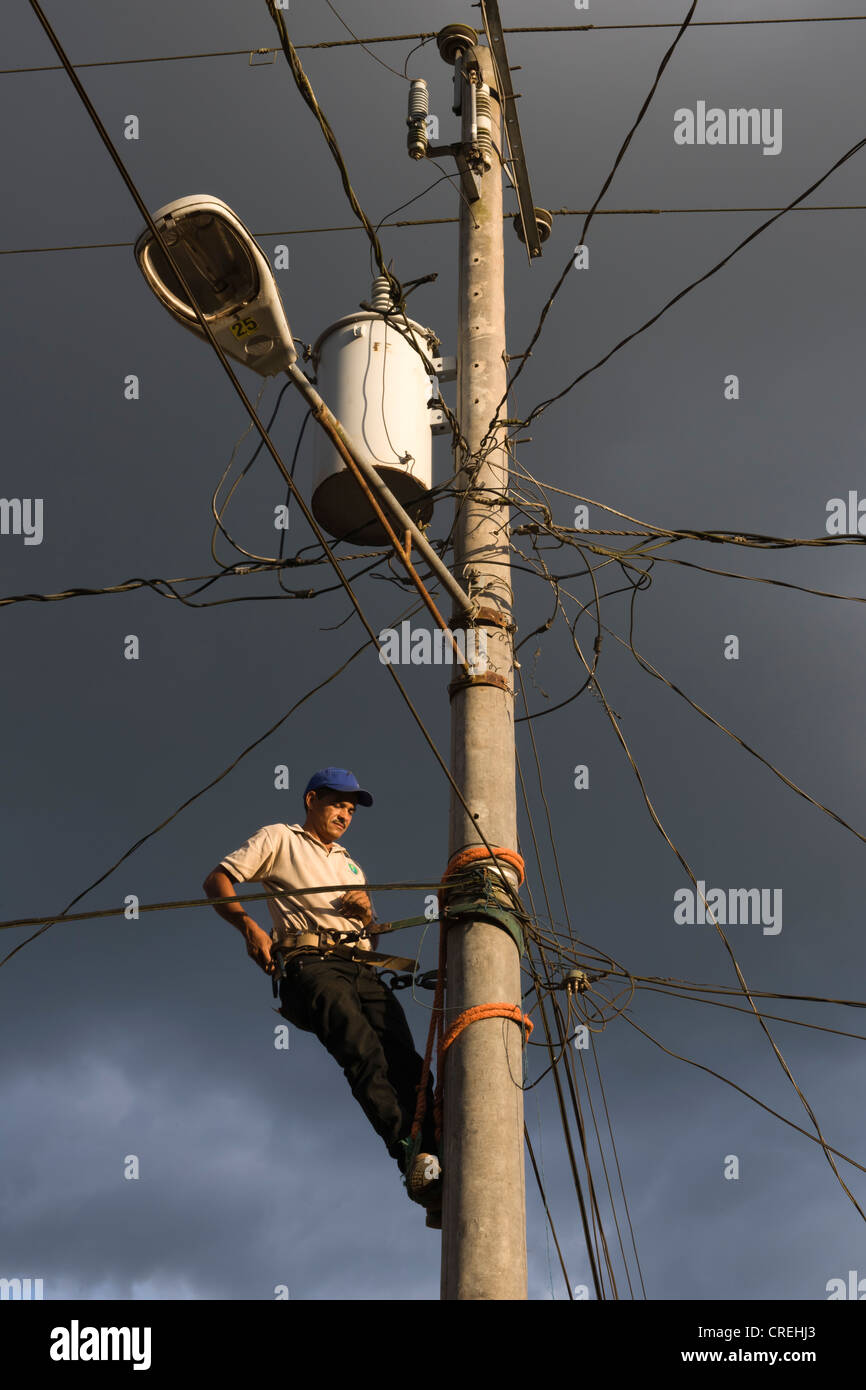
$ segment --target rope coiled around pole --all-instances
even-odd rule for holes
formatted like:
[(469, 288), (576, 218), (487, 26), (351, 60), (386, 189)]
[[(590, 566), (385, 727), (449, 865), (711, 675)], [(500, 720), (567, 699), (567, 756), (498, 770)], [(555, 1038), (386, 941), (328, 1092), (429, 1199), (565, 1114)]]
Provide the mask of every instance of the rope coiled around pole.
[[(447, 881), (481, 860), (495, 859), (514, 869), (518, 876), (518, 886), (523, 883), (525, 875), (524, 861), (518, 853), (501, 847), (493, 847), (492, 852), (481, 845), (457, 852), (450, 860), (443, 875), (439, 892), (440, 916), (439, 954), (436, 987), (421, 1074), (417, 1088), (416, 1108), (410, 1133), (413, 1157), (418, 1151), (421, 1127), (426, 1113), (428, 1078), (430, 1074), (434, 1045), (437, 1053), (437, 1080), (434, 1095), (435, 1134), (438, 1142), (442, 1136), (443, 1068), (445, 1054), (464, 1030), (473, 1022), (500, 1017), (522, 1024), (528, 1036), (534, 1026), (531, 1019), (523, 1013), (520, 1005), (503, 1002), (490, 1002), (473, 1006), (461, 1012), (446, 1033), (444, 1029), (445, 939), (447, 928), (459, 919), (448, 915), (446, 909)], [(519, 949), (521, 943), (511, 932)]]

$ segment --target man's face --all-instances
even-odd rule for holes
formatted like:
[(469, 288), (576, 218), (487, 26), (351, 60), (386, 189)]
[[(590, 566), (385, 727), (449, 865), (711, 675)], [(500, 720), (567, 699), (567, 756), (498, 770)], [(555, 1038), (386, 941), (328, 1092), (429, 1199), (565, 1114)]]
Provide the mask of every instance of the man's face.
[(338, 840), (350, 826), (356, 808), (356, 798), (350, 794), (321, 788), (316, 794), (310, 794), (307, 810), (307, 822), (315, 834), (325, 843), (332, 843)]

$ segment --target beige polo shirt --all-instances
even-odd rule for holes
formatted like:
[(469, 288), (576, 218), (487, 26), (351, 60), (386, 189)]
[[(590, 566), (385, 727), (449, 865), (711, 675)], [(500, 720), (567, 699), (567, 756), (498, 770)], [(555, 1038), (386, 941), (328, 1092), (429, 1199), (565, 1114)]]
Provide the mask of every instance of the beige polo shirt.
[[(267, 899), (267, 906), (273, 922), (271, 937), (276, 944), (308, 945), (337, 940), (327, 929), (345, 932), (360, 927), (359, 921), (342, 916), (335, 907), (345, 890), (363, 888), (366, 882), (363, 871), (341, 844), (324, 845), (301, 826), (281, 823), (264, 826), (238, 849), (223, 858), (220, 865), (236, 879), (245, 882), (260, 882), (267, 890), (286, 890), (341, 885), (332, 891), (293, 897)], [(364, 937), (352, 945), (362, 950), (371, 950), (370, 938)]]

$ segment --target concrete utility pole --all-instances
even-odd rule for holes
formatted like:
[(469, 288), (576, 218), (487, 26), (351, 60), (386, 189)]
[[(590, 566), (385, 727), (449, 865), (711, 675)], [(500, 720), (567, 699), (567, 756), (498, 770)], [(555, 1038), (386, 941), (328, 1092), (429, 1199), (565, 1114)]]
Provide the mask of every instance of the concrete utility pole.
[[(521, 1025), (504, 1017), (472, 1022), (453, 1043), (445, 1058), (443, 1176), (444, 1180), (442, 1295), (443, 1299), (520, 1300), (527, 1296)], [(512, 622), (507, 505), (504, 498), (508, 477), (505, 449), (490, 451), (477, 473), (464, 469), (456, 485), (469, 489), (464, 500), (458, 499), (454, 548), (455, 578), (480, 601), (479, 623), (487, 634), (488, 674), (455, 680), (451, 686), (451, 758), (453, 775), (476, 821), (451, 794), (449, 854), (480, 844), (479, 822), (491, 846), (516, 850), (516, 816)], [(462, 89), (461, 160), (472, 147), (491, 153), (484, 120), (489, 106), (493, 144), (491, 166), (486, 169), (470, 159), (480, 197), (460, 200), (457, 415), (471, 454), (477, 450), (506, 388), (504, 276), (500, 110), (490, 50), (455, 38), (456, 24), (439, 50), (446, 61), (456, 63), (456, 90)], [(447, 935), (446, 1029), (464, 1009), (490, 1002), (521, 1004), (519, 951), (507, 931), (486, 922), (459, 923)], [(466, 625), (466, 615), (455, 612), (454, 620)], [(503, 501), (490, 503), (493, 493), (501, 493)]]

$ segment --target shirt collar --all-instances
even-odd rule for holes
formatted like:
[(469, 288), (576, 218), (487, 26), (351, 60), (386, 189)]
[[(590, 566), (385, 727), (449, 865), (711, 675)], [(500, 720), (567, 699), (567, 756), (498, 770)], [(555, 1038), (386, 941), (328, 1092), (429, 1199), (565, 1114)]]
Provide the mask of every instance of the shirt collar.
[(297, 833), (302, 835), (313, 844), (319, 848), (330, 854), (336, 851), (350, 857), (344, 846), (338, 842), (333, 842), (329, 847), (324, 845), (318, 838), (312, 835), (300, 824), (288, 825), (286, 827)]

